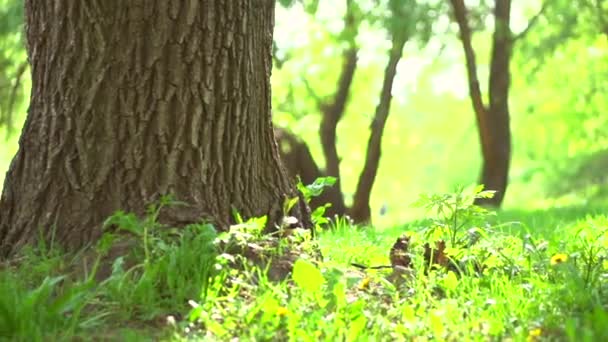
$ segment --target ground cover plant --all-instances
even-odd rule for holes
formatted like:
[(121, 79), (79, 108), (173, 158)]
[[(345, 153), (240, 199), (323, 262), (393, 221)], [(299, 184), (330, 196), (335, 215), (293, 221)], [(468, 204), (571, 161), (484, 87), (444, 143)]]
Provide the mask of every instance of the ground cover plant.
[[(267, 243), (273, 239), (262, 234), (263, 220), (251, 220), (235, 225), (229, 233), (217, 234), (210, 225), (197, 225), (178, 231), (158, 226), (154, 219), (163, 205), (152, 206), (144, 220), (119, 212), (107, 221), (137, 238), (128, 253), (112, 259), (110, 276), (100, 281), (96, 280), (94, 267), (87, 272), (76, 271), (79, 257), (62, 254), (58, 246), (41, 246), (27, 250), (13, 263), (3, 265), (0, 274), (0, 333), (2, 338), (12, 340), (70, 340), (95, 336), (101, 339), (147, 340), (184, 340), (197, 339), (228, 340), (237, 336), (244, 340), (489, 340), (601, 340), (607, 337), (605, 327), (608, 323), (608, 216), (573, 212), (558, 219), (551, 213), (504, 212), (496, 216), (470, 204), (474, 195), (459, 192), (452, 194), (422, 196), (418, 204), (430, 208), (429, 218), (381, 231), (354, 227), (346, 220), (340, 220), (319, 232), (319, 244), (324, 260), (314, 258), (315, 243), (307, 231), (291, 231), (289, 239), (276, 244)], [(263, 249), (269, 258), (282, 256), (295, 247), (301, 257), (295, 259), (292, 271), (281, 279), (268, 279), (270, 264), (255, 263), (235, 252), (234, 246)], [(399, 279), (390, 276), (395, 267), (380, 268), (375, 266), (391, 264), (388, 252), (397, 238), (408, 234), (411, 243), (407, 251), (411, 263)], [(429, 263), (424, 244), (445, 240), (447, 247)], [(115, 232), (105, 237), (96, 247), (99, 257), (109, 252)], [(363, 270), (352, 264), (370, 266)]]

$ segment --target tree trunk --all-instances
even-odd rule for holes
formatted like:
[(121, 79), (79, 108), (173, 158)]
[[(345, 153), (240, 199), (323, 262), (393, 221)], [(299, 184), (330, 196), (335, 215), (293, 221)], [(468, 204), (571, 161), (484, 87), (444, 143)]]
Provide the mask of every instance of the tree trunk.
[(332, 205), (334, 213), (343, 216), (346, 212), (346, 207), (342, 193), (340, 173), (340, 158), (337, 151), (337, 144), (336, 133), (337, 125), (344, 113), (348, 97), (348, 93), (353, 79), (357, 63), (357, 47), (351, 47), (344, 54), (343, 69), (339, 79), (338, 88), (334, 100), (330, 105), (324, 106), (322, 113), (322, 117), (319, 134), (326, 163), (326, 174), (336, 178), (336, 182), (332, 188), (336, 189), (339, 196), (335, 196), (335, 201)]
[[(306, 143), (290, 132), (286, 129), (275, 127), (275, 136), (280, 148), (281, 159), (290, 174), (293, 178), (300, 177), (303, 184), (312, 184), (317, 178), (328, 176), (320, 171)], [(335, 207), (337, 203), (343, 202), (342, 193), (334, 186), (325, 188), (321, 195), (314, 197), (310, 200), (310, 204), (311, 210), (328, 203), (332, 205), (324, 211), (326, 216), (332, 217), (336, 215), (340, 216), (345, 214), (344, 208)]]
[(321, 104), (322, 116), (319, 133), (322, 147), (326, 163), (326, 174), (336, 178), (336, 184), (331, 188), (336, 188), (338, 196), (333, 196), (335, 201), (332, 203), (332, 207), (328, 213), (332, 212), (338, 215), (342, 215), (346, 214), (346, 208), (342, 192), (340, 173), (340, 158), (337, 151), (336, 131), (338, 123), (344, 114), (355, 72), (357, 67), (358, 50), (356, 39), (359, 23), (355, 20), (353, 0), (346, 0), (346, 12), (342, 34), (349, 45), (343, 53), (343, 63), (336, 91), (330, 104)]
[(493, 198), (476, 200), (475, 204), (499, 207), (503, 201), (507, 186), (508, 174), (510, 159), (511, 142), (509, 120), (508, 97), (510, 81), (509, 65), (511, 54), (512, 39), (510, 29), (510, 0), (496, 0), (495, 11), (495, 29), (493, 37), (489, 87), (490, 106), (485, 106), (480, 89), (474, 51), (471, 40), (471, 30), (468, 23), (468, 14), (463, 0), (451, 0), (455, 18), (459, 26), (460, 36), (465, 56), (470, 95), (477, 122), (480, 139), (483, 161), (480, 183), (484, 185), (486, 190), (493, 190), (497, 192)]
[(508, 98), (509, 98), (510, 76), (509, 68), (512, 48), (512, 40), (510, 28), (510, 14), (511, 0), (496, 0), (494, 9), (495, 25), (493, 36), (489, 82), (489, 108), (486, 113), (488, 117), (486, 123), (489, 134), (489, 140), (483, 143), (487, 146), (484, 150), (484, 161), (481, 182), (487, 190), (496, 190), (494, 197), (476, 200), (476, 204), (499, 207), (502, 203), (507, 189), (508, 175), (511, 153), (511, 141)]
[[(18, 152), (8, 172), (0, 204), (0, 254), (7, 256), (41, 236), (71, 249), (79, 248), (100, 237), (103, 219), (120, 209), (143, 215), (147, 205), (164, 193), (188, 204), (169, 208), (160, 215), (165, 224), (179, 225), (207, 220), (224, 230), (231, 221), (231, 210), (235, 209), (244, 217), (269, 215), (269, 229), (282, 218), (284, 199), (298, 195), (281, 165), (271, 123), (270, 96), (271, 50), (275, 1), (211, 0), (180, 2), (139, 0), (106, 2), (57, 0), (52, 2), (26, 0), (28, 54), (32, 67), (32, 88), (31, 101)], [(310, 224), (305, 204), (291, 214)]]
[(392, 46), (389, 55), (389, 59), (385, 70), (383, 83), (380, 96), (380, 101), (377, 106), (375, 114), (371, 126), (371, 132), (367, 148), (365, 164), (359, 178), (352, 206), (350, 211), (350, 215), (354, 222), (360, 224), (367, 224), (371, 222), (371, 213), (370, 202), (371, 192), (378, 168), (381, 155), (381, 147), (383, 132), (390, 110), (390, 105), (392, 98), (392, 87), (398, 64), (401, 58), (403, 49), (407, 38), (401, 34), (396, 35), (393, 39)]

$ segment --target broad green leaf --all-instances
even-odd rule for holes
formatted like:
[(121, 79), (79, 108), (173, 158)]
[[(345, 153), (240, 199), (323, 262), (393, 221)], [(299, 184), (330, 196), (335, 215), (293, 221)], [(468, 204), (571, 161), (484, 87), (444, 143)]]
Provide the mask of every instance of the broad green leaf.
[(362, 333), (366, 327), (367, 321), (366, 317), (363, 315), (358, 316), (354, 321), (352, 321), (349, 328), (347, 340), (350, 341), (355, 341), (359, 340), (362, 336)]
[(454, 291), (457, 288), (458, 284), (458, 279), (455, 273), (451, 271), (449, 271), (446, 275), (443, 280), (443, 284), (444, 288), (450, 291)]
[(306, 186), (306, 188), (310, 191), (310, 195), (313, 197), (318, 196), (322, 193), (325, 187), (329, 187), (334, 185), (336, 181), (336, 177), (319, 177), (311, 184)]
[(307, 292), (312, 293), (317, 293), (321, 291), (321, 288), (325, 281), (325, 280), (320, 270), (314, 265), (308, 261), (302, 259), (298, 259), (295, 263), (293, 271), (293, 279), (300, 288)]

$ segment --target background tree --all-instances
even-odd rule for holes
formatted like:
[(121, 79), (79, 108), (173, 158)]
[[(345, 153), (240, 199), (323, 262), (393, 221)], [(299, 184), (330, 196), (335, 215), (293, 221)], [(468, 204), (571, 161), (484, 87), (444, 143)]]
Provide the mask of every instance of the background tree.
[[(303, 82), (309, 95), (315, 100), (316, 109), (321, 115), (321, 121), (319, 127), (319, 135), (325, 163), (325, 170), (317, 176), (332, 176), (337, 180), (332, 187), (327, 188), (323, 194), (310, 203), (315, 207), (328, 203), (332, 204), (326, 210), (326, 214), (330, 216), (346, 214), (347, 210), (342, 192), (340, 172), (340, 159), (337, 149), (337, 136), (336, 131), (338, 123), (344, 115), (357, 65), (358, 48), (356, 40), (362, 14), (355, 0), (346, 0), (343, 27), (338, 38), (343, 44), (341, 57), (342, 63), (336, 87), (334, 94), (323, 97), (319, 96), (314, 88), (303, 77)], [(314, 179), (310, 179), (313, 170), (319, 169), (309, 151), (307, 144), (283, 128), (280, 137), (285, 141), (285, 145), (290, 146), (299, 141), (297, 149), (283, 150), (284, 159), (293, 176), (301, 176), (303, 181), (311, 183)], [(308, 10), (313, 16), (317, 9), (317, 2), (308, 3)], [(290, 160), (298, 160), (299, 164), (290, 164)], [(293, 5), (293, 2), (284, 2), (288, 6)]]
[(336, 178), (335, 189), (336, 189), (331, 208), (329, 213), (339, 214), (343, 214), (347, 211), (342, 193), (340, 170), (340, 158), (338, 154), (336, 140), (336, 131), (338, 123), (343, 116), (345, 111), (357, 65), (358, 47), (356, 42), (358, 27), (360, 24), (360, 10), (354, 0), (346, 0), (346, 11), (344, 19), (344, 27), (342, 31), (342, 39), (344, 39), (346, 44), (342, 55), (343, 62), (336, 90), (332, 99), (328, 102), (318, 101), (318, 105), (322, 115), (319, 133), (320, 139), (325, 161), (327, 175)]
[[(380, 160), (383, 130), (390, 110), (393, 81), (397, 72), (397, 66), (401, 58), (405, 44), (411, 37), (419, 36), (424, 43), (427, 39), (431, 20), (429, 16), (432, 7), (417, 5), (415, 1), (401, 0), (394, 0), (375, 2), (379, 6), (367, 13), (364, 20), (360, 2), (352, 0), (346, 0), (343, 26), (338, 39), (342, 43), (341, 66), (334, 93), (328, 96), (320, 96), (315, 88), (304, 78), (303, 83), (309, 96), (315, 100), (316, 106), (321, 115), (319, 134), (326, 167), (322, 174), (338, 178), (337, 184), (321, 199), (331, 203), (328, 214), (342, 215), (349, 213), (356, 223), (369, 223), (371, 219), (370, 197)], [(351, 209), (347, 208), (344, 201), (340, 179), (340, 158), (337, 148), (337, 126), (345, 113), (357, 66), (358, 52), (357, 34), (363, 20), (370, 25), (377, 25), (386, 35), (391, 45), (388, 50), (387, 65), (381, 86), (379, 100), (370, 128), (371, 133), (366, 152), (367, 157), (359, 178)], [(313, 159), (306, 157), (311, 154), (305, 144), (300, 143), (298, 149), (289, 149), (289, 153), (284, 153), (284, 160), (300, 160), (300, 167), (290, 167), (294, 175), (311, 174), (311, 170), (319, 169)], [(304, 154), (298, 158), (290, 155), (300, 150)], [(315, 165), (305, 165), (302, 160), (307, 160)], [(282, 132), (281, 136), (287, 138), (286, 132)], [(293, 141), (297, 139), (292, 135), (289, 140)], [(293, 145), (286, 141), (287, 146)], [(293, 1), (285, 3), (291, 5)], [(312, 6), (313, 12), (317, 8)]]
[(518, 35), (514, 36), (511, 30), (511, 0), (498, 0), (494, 2), (493, 13), (494, 29), (492, 37), (492, 41), (488, 87), (488, 104), (484, 101), (480, 86), (475, 52), (472, 42), (472, 31), (469, 21), (468, 10), (463, 0), (451, 0), (454, 17), (459, 27), (460, 38), (465, 55), (467, 75), (469, 84), (469, 92), (476, 118), (481, 146), (483, 161), (480, 183), (484, 185), (486, 189), (496, 191), (494, 197), (477, 199), (476, 203), (499, 207), (502, 203), (507, 189), (510, 162), (511, 158), (511, 138), (509, 104), (509, 95), (511, 79), (510, 65), (514, 41), (524, 37), (537, 19), (532, 19), (529, 26)]
[(391, 38), (391, 47), (389, 51), (389, 56), (379, 97), (379, 101), (370, 128), (371, 133), (368, 142), (365, 162), (358, 182), (350, 214), (355, 222), (362, 223), (367, 223), (371, 221), (370, 195), (376, 177), (381, 155), (381, 148), (383, 132), (389, 115), (394, 81), (397, 71), (397, 66), (401, 59), (405, 44), (414, 34), (420, 9), (416, 7), (416, 1), (403, 1), (394, 0), (387, 2), (391, 15), (386, 20), (385, 24)]
[(479, 132), (483, 161), (480, 183), (490, 190), (496, 191), (495, 197), (487, 199), (479, 199), (477, 202), (498, 206), (502, 203), (507, 187), (509, 165), (511, 156), (511, 136), (509, 124), (508, 92), (510, 84), (509, 63), (512, 47), (510, 25), (510, 0), (496, 0), (494, 11), (495, 28), (493, 38), (492, 52), (489, 87), (489, 106), (484, 102), (480, 88), (475, 57), (475, 52), (472, 45), (472, 32), (468, 22), (467, 9), (463, 0), (451, 0), (454, 16), (459, 26), (460, 36), (465, 56), (470, 95), (476, 117)]
[(22, 36), (23, 10), (22, 4), (18, 1), (10, 1), (4, 0), (0, 2), (0, 127), (7, 127), (7, 136), (13, 131), (15, 113), (20, 104), (23, 103), (25, 91), (24, 90), (25, 76), (28, 66), (23, 46)]
[[(7, 175), (0, 204), (0, 252), (5, 256), (41, 236), (72, 248), (78, 248), (100, 236), (102, 221), (118, 209), (144, 214), (145, 206), (163, 194), (171, 194), (186, 205), (172, 207), (162, 213), (161, 220), (176, 226), (208, 219), (221, 229), (229, 225), (234, 209), (246, 217), (267, 215), (270, 228), (282, 218), (285, 201), (298, 195), (281, 167), (271, 124), (270, 97), (271, 48), (274, 18), (274, 1), (254, 2), (245, 0), (221, 2), (211, 1), (192, 2), (189, 7), (182, 3), (131, 1), (99, 4), (91, 1), (61, 1), (52, 3), (26, 1), (27, 49), (32, 68), (32, 97), (18, 152)], [(308, 224), (306, 208), (295, 206), (292, 214)]]

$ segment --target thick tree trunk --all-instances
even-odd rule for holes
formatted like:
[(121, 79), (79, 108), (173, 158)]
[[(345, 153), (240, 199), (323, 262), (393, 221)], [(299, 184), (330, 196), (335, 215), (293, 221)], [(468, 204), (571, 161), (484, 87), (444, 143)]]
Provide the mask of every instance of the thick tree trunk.
[(377, 106), (375, 114), (371, 126), (371, 132), (367, 147), (365, 163), (359, 179), (353, 201), (353, 205), (350, 210), (350, 215), (354, 222), (360, 224), (366, 224), (371, 222), (371, 213), (370, 202), (371, 192), (377, 172), (381, 155), (381, 147), (383, 132), (390, 110), (390, 106), (392, 98), (392, 88), (397, 69), (398, 64), (402, 56), (402, 52), (407, 38), (404, 36), (397, 35), (393, 39), (388, 62), (384, 74), (384, 78), (380, 96), (380, 101)]
[[(181, 2), (141, 0), (100, 2), (58, 0), (53, 2), (28, 0), (26, 4), (28, 51), (32, 69), (32, 91), (30, 108), (20, 141), (20, 147), (7, 175), (0, 204), (0, 254), (7, 256), (40, 235), (71, 248), (78, 248), (100, 237), (102, 221), (118, 209), (144, 214), (146, 206), (163, 194), (171, 194), (188, 205), (169, 208), (161, 215), (164, 222), (178, 225), (210, 219), (221, 230), (230, 223), (232, 207), (246, 217), (268, 215), (270, 226), (281, 218), (284, 199), (298, 195), (280, 164), (278, 150), (273, 134), (270, 111), (270, 81), (274, 1), (212, 0)], [(302, 213), (293, 213), (308, 224), (305, 207), (298, 207)]]
[(510, 29), (510, 0), (496, 0), (495, 11), (495, 29), (493, 38), (489, 86), (490, 106), (485, 106), (480, 89), (474, 51), (471, 40), (471, 30), (468, 23), (468, 14), (463, 0), (451, 0), (455, 18), (459, 26), (460, 36), (465, 56), (470, 95), (477, 122), (479, 132), (483, 161), (480, 183), (484, 185), (486, 190), (493, 190), (497, 192), (493, 198), (476, 200), (476, 204), (499, 207), (503, 201), (507, 186), (508, 174), (510, 160), (511, 140), (510, 134), (508, 100), (510, 77), (509, 64), (511, 56), (512, 39)]

